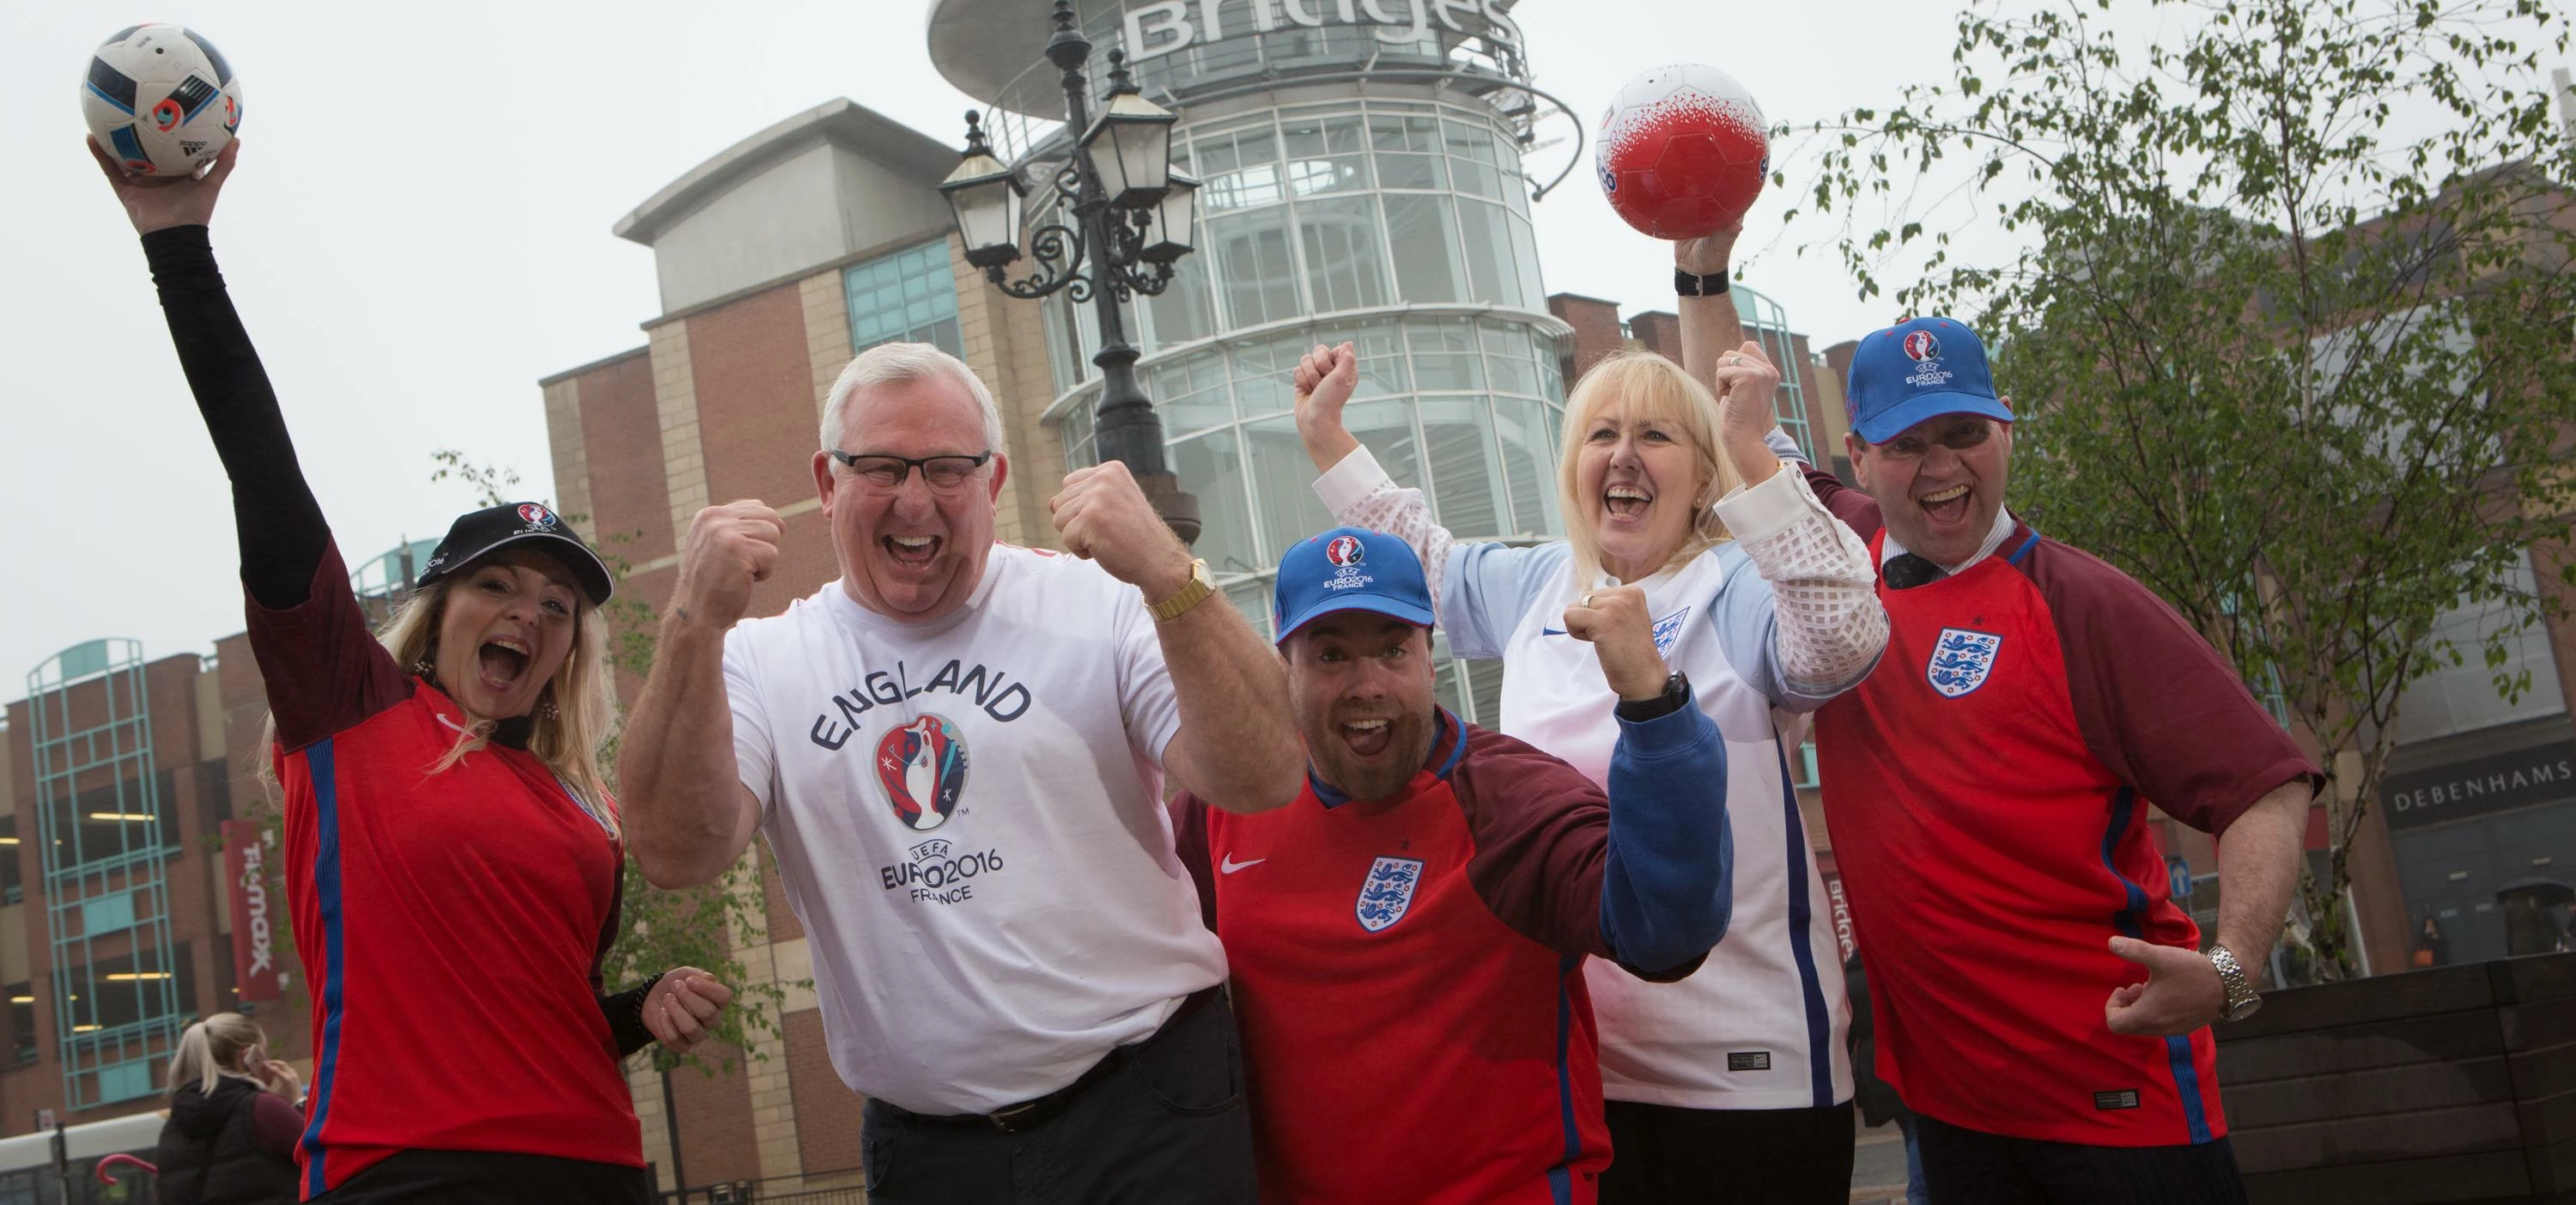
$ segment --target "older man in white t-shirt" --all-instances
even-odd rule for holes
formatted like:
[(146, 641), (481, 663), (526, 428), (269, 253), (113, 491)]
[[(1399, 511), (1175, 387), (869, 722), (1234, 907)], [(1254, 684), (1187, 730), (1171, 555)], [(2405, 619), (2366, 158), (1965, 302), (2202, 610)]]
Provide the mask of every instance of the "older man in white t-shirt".
[(995, 543), (995, 504), (1010, 468), (991, 394), (963, 363), (925, 344), (892, 344), (860, 354), (830, 391), (812, 467), (843, 575), (774, 618), (743, 620), (752, 588), (776, 566), (782, 520), (759, 501), (707, 508), (694, 519), (652, 675), (632, 714), (620, 759), (627, 832), (647, 878), (666, 888), (714, 879), (763, 832), (812, 947), (816, 988), (836, 1070), (867, 1102), (862, 1148), (872, 1202), (1250, 1202), (1254, 1189), (1233, 1019), (1218, 990), (1227, 969), (1174, 848), (1162, 779), (1252, 811), (1285, 805), (1301, 790), (1304, 764), (1279, 661), (1154, 513), (1122, 464), (1072, 472), (1049, 507), (1070, 556)]

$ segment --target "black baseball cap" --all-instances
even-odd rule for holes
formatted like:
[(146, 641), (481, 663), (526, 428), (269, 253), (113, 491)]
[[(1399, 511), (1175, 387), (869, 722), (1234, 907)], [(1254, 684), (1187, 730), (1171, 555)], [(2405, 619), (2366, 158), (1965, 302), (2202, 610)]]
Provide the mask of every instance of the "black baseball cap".
[(531, 501), (496, 505), (459, 516), (434, 551), (416, 581), (423, 586), (455, 573), (501, 548), (529, 543), (559, 559), (572, 572), (593, 607), (604, 605), (613, 594), (610, 572), (589, 546), (545, 505)]

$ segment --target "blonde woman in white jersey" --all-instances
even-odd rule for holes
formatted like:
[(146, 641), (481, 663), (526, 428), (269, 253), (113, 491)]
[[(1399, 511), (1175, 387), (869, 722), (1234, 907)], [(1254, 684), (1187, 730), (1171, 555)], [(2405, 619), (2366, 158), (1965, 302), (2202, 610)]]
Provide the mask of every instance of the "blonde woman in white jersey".
[[(1434, 521), (1422, 492), (1395, 484), (1341, 421), (1357, 375), (1354, 349), (1317, 347), (1296, 369), (1296, 414), (1304, 444), (1322, 474), (1314, 488), (1341, 523), (1397, 534), (1421, 553), (1453, 652), (1507, 663), (1500, 728), (1603, 781), (1617, 733), (1614, 704), (1589, 644), (1565, 636), (1564, 610), (1590, 592), (1641, 590), (1655, 619), (1658, 649), (1727, 739), (1736, 878), (1731, 930), (1696, 975), (1660, 986), (1590, 969), (1613, 1148), (1599, 1201), (1845, 1202), (1852, 1160), (1851, 1080), (1844, 1045), (1848, 1013), (1829, 909), (1785, 767), (1805, 715), (1863, 679), (1888, 638), (1865, 548), (1765, 446), (1780, 372), (1754, 343), (1722, 355), (1713, 375), (1721, 397), (1667, 359), (1643, 352), (1613, 356), (1590, 369), (1569, 397), (1557, 479), (1570, 539), (1534, 547), (1457, 543)], [(1712, 255), (1722, 283), (1725, 248), (1682, 243), (1683, 257)]]

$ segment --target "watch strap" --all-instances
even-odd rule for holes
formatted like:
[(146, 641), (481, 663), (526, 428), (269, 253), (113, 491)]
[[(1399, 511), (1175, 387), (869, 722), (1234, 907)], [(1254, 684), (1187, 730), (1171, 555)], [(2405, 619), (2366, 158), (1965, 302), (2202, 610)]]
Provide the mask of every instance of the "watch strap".
[(1191, 568), (1191, 580), (1178, 591), (1166, 599), (1148, 604), (1148, 610), (1156, 622), (1167, 622), (1183, 615), (1215, 592), (1205, 559), (1194, 559)]
[(2213, 943), (2206, 954), (2221, 981), (2225, 993), (2224, 1020), (2240, 1020), (2259, 1006), (2261, 1001), (2241, 963), (2223, 944)]
[(1728, 274), (1724, 271), (1705, 275), (1695, 274), (1676, 266), (1675, 273), (1675, 288), (1678, 295), (1686, 297), (1704, 297), (1725, 295), (1729, 290)]
[(1676, 672), (1668, 676), (1662, 693), (1652, 698), (1640, 700), (1622, 700), (1614, 708), (1615, 718), (1630, 722), (1646, 722), (1679, 711), (1690, 699), (1689, 683), (1684, 673)]

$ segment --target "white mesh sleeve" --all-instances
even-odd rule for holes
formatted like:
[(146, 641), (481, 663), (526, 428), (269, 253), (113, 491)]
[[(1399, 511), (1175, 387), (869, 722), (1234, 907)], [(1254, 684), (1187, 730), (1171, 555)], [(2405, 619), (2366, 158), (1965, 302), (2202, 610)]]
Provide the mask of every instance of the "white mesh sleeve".
[(1888, 642), (1888, 618), (1876, 595), (1875, 576), (1866, 547), (1854, 532), (1822, 506), (1801, 473), (1784, 467), (1758, 486), (1733, 490), (1714, 507), (1773, 591), (1776, 616), (1774, 655), (1784, 684), (1796, 694), (1821, 700), (1856, 684), (1872, 668)]
[(1443, 580), (1454, 541), (1452, 534), (1434, 522), (1429, 502), (1421, 490), (1400, 486), (1383, 470), (1364, 446), (1353, 451), (1315, 481), (1314, 490), (1339, 524), (1390, 534), (1406, 542), (1422, 560), (1431, 598), (1443, 600)]

